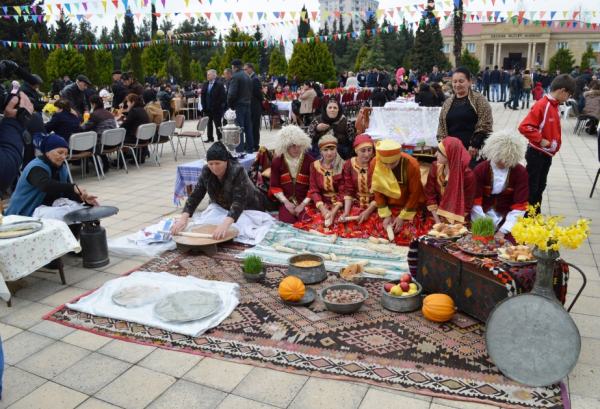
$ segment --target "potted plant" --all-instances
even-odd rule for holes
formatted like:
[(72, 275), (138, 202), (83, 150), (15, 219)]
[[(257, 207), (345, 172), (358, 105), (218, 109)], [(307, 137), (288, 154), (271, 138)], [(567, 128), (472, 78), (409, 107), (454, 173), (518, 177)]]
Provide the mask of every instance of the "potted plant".
[(494, 239), (495, 229), (495, 225), (493, 219), (489, 217), (482, 217), (474, 220), (471, 224), (472, 239), (480, 242), (484, 244), (488, 243)]
[(251, 255), (244, 258), (242, 268), (245, 278), (249, 281), (254, 282), (262, 280), (266, 275), (262, 259), (258, 256)]

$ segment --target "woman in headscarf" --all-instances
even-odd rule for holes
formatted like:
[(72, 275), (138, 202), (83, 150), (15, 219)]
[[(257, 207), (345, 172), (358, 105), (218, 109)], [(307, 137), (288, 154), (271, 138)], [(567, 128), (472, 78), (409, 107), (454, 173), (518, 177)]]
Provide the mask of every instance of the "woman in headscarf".
[(529, 190), (527, 169), (523, 165), (527, 148), (527, 140), (517, 133), (511, 133), (507, 131), (501, 131), (491, 134), (481, 152), (482, 157), (486, 159), (473, 170), (476, 181), (474, 204), (471, 211), (471, 220), (487, 216), (493, 219), (498, 229), (497, 236), (502, 238), (511, 233), (512, 229), (518, 218), (524, 216), (528, 205)]
[(424, 219), (421, 209), (424, 201), (420, 170), (417, 160), (402, 151), (401, 145), (397, 142), (392, 140), (383, 140), (376, 144), (376, 158), (372, 161), (373, 171), (371, 188), (373, 192), (380, 220), (376, 228), (379, 236), (388, 238), (388, 226), (392, 227), (394, 234), (394, 243), (401, 245), (407, 245), (413, 238), (421, 235), (428, 231), (431, 222)]
[(425, 187), (425, 193), (427, 208), (431, 213), (436, 223), (440, 223), (442, 218), (451, 223), (465, 223), (469, 217), (474, 198), (476, 185), (474, 173), (469, 167), (471, 158), (460, 139), (453, 137), (446, 137), (438, 144), (437, 160), (432, 164)]
[(295, 223), (295, 227), (307, 230), (312, 229), (323, 231), (329, 231), (335, 220), (337, 213), (342, 209), (343, 203), (343, 197), (342, 193), (343, 185), (343, 175), (342, 173), (344, 161), (337, 152), (337, 139), (332, 135), (328, 134), (320, 138), (318, 146), (320, 150), (321, 159), (313, 161), (310, 172), (308, 198), (314, 203), (314, 207), (307, 208), (306, 213), (300, 222)]
[(172, 234), (176, 234), (185, 229), (189, 220), (207, 193), (211, 201), (229, 211), (226, 216), (213, 233), (213, 239), (218, 240), (224, 238), (230, 226), (238, 220), (244, 210), (256, 210), (260, 211), (271, 210), (272, 206), (266, 195), (259, 190), (250, 180), (245, 170), (230, 154), (221, 142), (215, 142), (207, 152), (207, 164), (203, 168), (197, 184), (194, 190), (187, 200), (181, 216), (171, 229)]
[(271, 164), (269, 194), (279, 201), (279, 220), (288, 223), (294, 223), (301, 219), (305, 208), (310, 202), (310, 197), (307, 196), (309, 188), (311, 166), (315, 159), (307, 151), (311, 144), (310, 138), (297, 126), (291, 125), (283, 128), (278, 135), (279, 146), (275, 150), (275, 156)]
[(337, 148), (340, 155), (343, 159), (349, 159), (352, 155), (352, 143), (354, 138), (355, 132), (354, 128), (343, 113), (341, 104), (335, 97), (331, 97), (323, 106), (322, 113), (312, 121), (308, 129), (308, 133), (312, 141), (312, 149), (311, 153), (314, 157), (318, 157), (319, 151), (318, 144), (322, 136), (331, 132), (337, 141)]
[(87, 193), (86, 190), (68, 181), (67, 165), (65, 161), (68, 155), (68, 144), (62, 137), (55, 134), (50, 134), (43, 141), (41, 145), (42, 156), (34, 159), (27, 165), (19, 179), (15, 190), (11, 197), (10, 204), (6, 211), (6, 215), (13, 215), (32, 216), (36, 208), (41, 205), (52, 206), (55, 200), (63, 197), (74, 201), (97, 205), (97, 197)]

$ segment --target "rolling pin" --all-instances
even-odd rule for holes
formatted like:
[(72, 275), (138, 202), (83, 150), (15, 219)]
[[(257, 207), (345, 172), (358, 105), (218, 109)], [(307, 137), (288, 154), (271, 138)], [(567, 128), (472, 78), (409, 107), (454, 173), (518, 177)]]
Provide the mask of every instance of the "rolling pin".
[(394, 242), (394, 234), (393, 227), (390, 225), (389, 224), (386, 228), (387, 233), (389, 241), (392, 242)]
[(180, 232), (176, 235), (182, 236), (196, 238), (202, 238), (213, 239), (213, 235), (211, 234), (206, 233), (186, 232)]

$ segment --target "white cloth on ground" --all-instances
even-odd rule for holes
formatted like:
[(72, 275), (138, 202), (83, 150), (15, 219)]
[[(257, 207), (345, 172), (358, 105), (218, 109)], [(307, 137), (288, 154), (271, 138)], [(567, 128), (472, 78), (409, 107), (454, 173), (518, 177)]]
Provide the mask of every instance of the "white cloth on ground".
[[(75, 303), (70, 303), (66, 306), (74, 310), (98, 316), (134, 322), (144, 325), (190, 336), (197, 336), (218, 325), (232, 313), (239, 303), (239, 285), (235, 283), (205, 280), (189, 276), (181, 277), (165, 272), (142, 272), (138, 271), (129, 275), (111, 280), (92, 293), (80, 299)], [(154, 313), (156, 302), (147, 304), (136, 308), (127, 308), (119, 306), (112, 301), (113, 294), (122, 288), (136, 285), (146, 285), (159, 286), (165, 295), (181, 291), (196, 290), (214, 292), (218, 294), (222, 301), (222, 307), (217, 313), (200, 320), (183, 323), (173, 323), (161, 321)]]
[(67, 213), (84, 208), (86, 207), (81, 203), (76, 202), (67, 198), (60, 198), (55, 200), (51, 206), (42, 205), (37, 207), (34, 211), (32, 217), (36, 218), (45, 219), (54, 219), (64, 221), (64, 217)]
[[(241, 243), (251, 245), (256, 245), (261, 242), (269, 230), (277, 221), (269, 213), (252, 210), (244, 210), (238, 220), (232, 226), (238, 230), (239, 234), (234, 240)], [(211, 224), (218, 225), (222, 223), (228, 212), (227, 210), (212, 202), (206, 209), (199, 214), (195, 213), (191, 221), (190, 225), (198, 225)]]
[(172, 240), (169, 232), (174, 219), (165, 219), (160, 222), (147, 227), (134, 233), (108, 240), (108, 247), (110, 254), (117, 256), (143, 256), (156, 257), (167, 251), (176, 249), (176, 243)]

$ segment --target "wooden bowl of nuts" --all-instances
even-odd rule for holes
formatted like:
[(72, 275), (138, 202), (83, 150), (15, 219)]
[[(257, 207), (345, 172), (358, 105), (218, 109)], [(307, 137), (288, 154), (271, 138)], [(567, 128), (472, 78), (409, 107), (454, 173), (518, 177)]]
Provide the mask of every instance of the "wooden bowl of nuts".
[(368, 293), (366, 289), (360, 286), (348, 283), (342, 284), (335, 284), (321, 290), (320, 297), (324, 303), (327, 309), (333, 312), (344, 314), (352, 313), (358, 311), (368, 297)]

